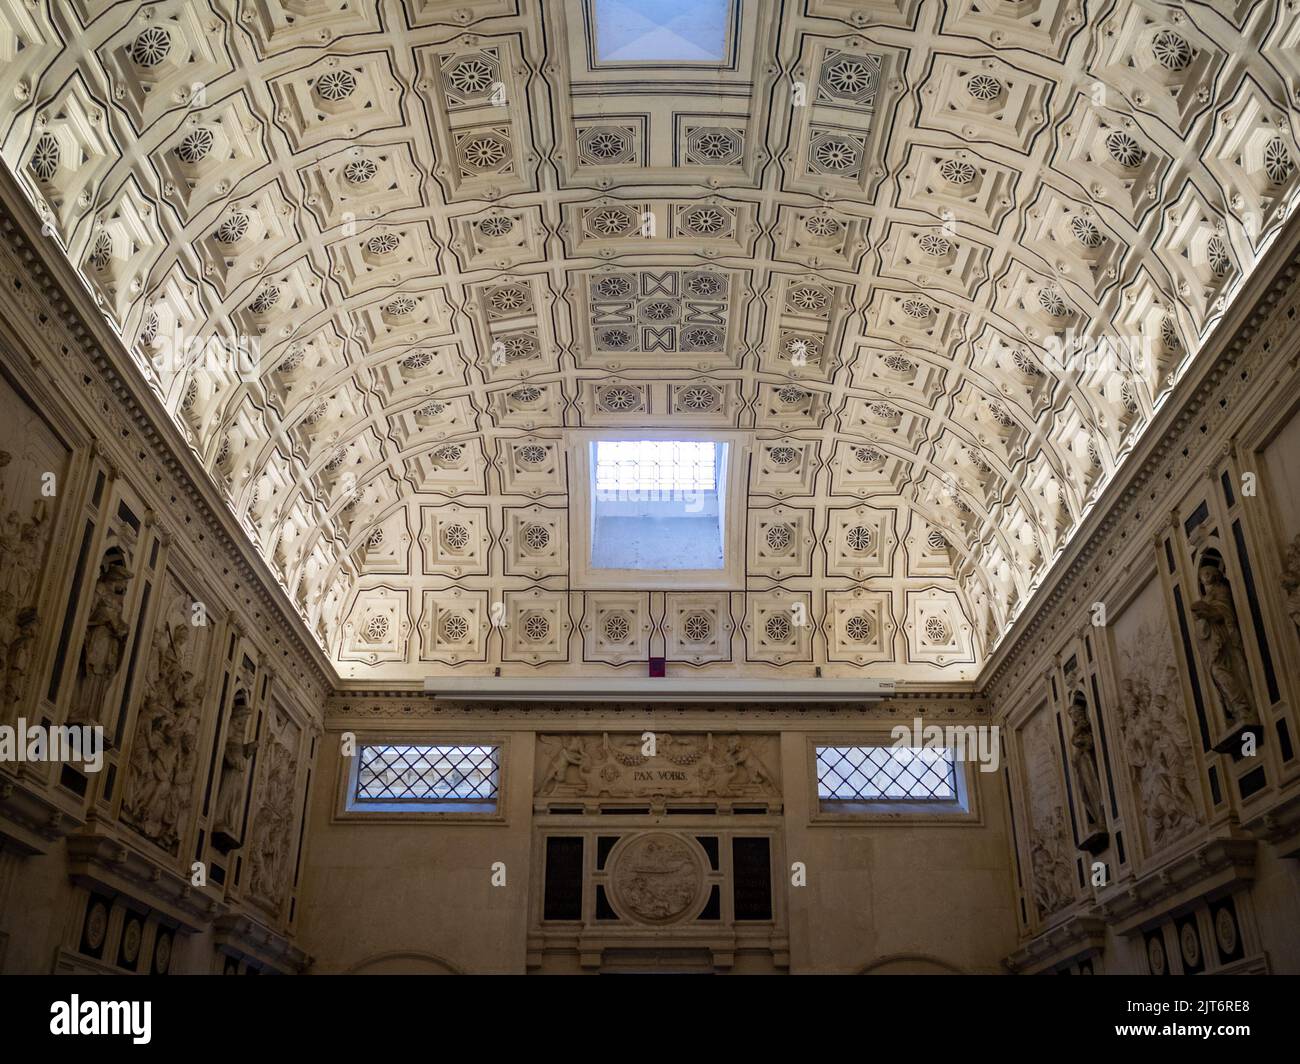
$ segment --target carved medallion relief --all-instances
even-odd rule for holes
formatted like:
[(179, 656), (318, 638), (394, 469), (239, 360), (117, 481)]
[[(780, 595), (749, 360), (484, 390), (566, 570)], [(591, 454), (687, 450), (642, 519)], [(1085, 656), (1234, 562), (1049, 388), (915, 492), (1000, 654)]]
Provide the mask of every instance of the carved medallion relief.
[(660, 832), (636, 835), (623, 840), (611, 855), (610, 888), (615, 906), (620, 912), (649, 923), (670, 923), (694, 916), (705, 902), (706, 884), (706, 857), (696, 842), (684, 836)]

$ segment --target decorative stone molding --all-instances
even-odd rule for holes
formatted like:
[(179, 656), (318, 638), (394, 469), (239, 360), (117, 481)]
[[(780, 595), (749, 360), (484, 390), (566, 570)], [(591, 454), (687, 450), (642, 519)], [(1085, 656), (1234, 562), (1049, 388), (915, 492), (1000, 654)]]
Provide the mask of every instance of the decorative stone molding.
[(187, 931), (199, 931), (208, 926), (227, 907), (213, 888), (194, 888), (186, 877), (163, 867), (150, 858), (114, 837), (102, 833), (103, 828), (95, 827), (88, 831), (68, 837), (68, 874), (77, 882), (132, 896), (161, 911)]
[(1231, 828), (1232, 834), (1210, 837), (1163, 865), (1133, 880), (1117, 883), (1112, 889), (1100, 891), (1096, 909), (1118, 934), (1128, 934), (1177, 907), (1195, 899), (1223, 893), (1253, 881), (1259, 843), (1256, 839), (1242, 837)]

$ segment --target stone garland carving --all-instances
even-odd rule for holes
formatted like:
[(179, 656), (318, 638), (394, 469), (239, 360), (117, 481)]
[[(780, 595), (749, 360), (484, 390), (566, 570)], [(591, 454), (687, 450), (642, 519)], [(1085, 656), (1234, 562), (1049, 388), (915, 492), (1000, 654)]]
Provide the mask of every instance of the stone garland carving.
[(641, 735), (602, 734), (539, 736), (539, 767), (537, 792), (539, 796), (643, 796), (697, 796), (772, 798), (780, 796), (779, 784), (757, 749), (764, 737), (739, 735), (718, 736), (711, 734), (677, 735), (658, 732), (653, 755), (645, 754)]
[(240, 692), (236, 696), (231, 711), (223, 753), (218, 794), (214, 820), (213, 842), (225, 852), (242, 845), (242, 817), (246, 787), (245, 783), (251, 756), (258, 746), (256, 741), (246, 741), (247, 726), (252, 713), (252, 707)]
[(164, 624), (154, 637), (154, 669), (141, 704), (133, 738), (122, 810), (124, 821), (164, 849), (175, 851), (191, 803), (198, 756), (198, 734), (204, 682), (185, 666), (185, 653), (189, 630), (185, 626)]
[(249, 887), (251, 895), (277, 905), (282, 895), (288, 863), (288, 852), (292, 840), (295, 770), (293, 750), (278, 738), (272, 740), (268, 753), (268, 768), (265, 776), (248, 855), (250, 872)]
[(1223, 571), (1221, 561), (1211, 557), (1203, 557), (1198, 568), (1198, 582), (1201, 598), (1191, 604), (1191, 610), (1196, 619), (1196, 636), (1229, 732), (1242, 725), (1257, 723), (1258, 719), (1251, 697), (1249, 675), (1240, 628), (1230, 586)]
[(100, 565), (78, 667), (78, 681), (73, 701), (68, 714), (69, 723), (83, 725), (103, 725), (107, 728), (113, 723), (106, 711), (105, 702), (122, 662), (129, 629), (125, 616), (125, 596), (133, 573), (120, 558), (120, 553), (115, 549), (105, 553)]

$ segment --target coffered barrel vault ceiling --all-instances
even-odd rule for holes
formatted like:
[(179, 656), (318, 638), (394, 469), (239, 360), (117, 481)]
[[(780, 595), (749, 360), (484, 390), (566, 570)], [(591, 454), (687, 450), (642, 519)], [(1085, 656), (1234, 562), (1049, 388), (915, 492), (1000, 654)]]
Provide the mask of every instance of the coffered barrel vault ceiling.
[[(972, 680), (1295, 203), (1300, 112), (1300, 11), (1294, 1), (1069, 3), (1062, 0), (734, 0), (722, 63), (602, 63), (585, 1), (283, 0), (136, 3), (0, 1), (3, 156), (311, 628), (345, 675), (397, 681), (444, 670), (633, 668), (651, 652), (717, 671), (873, 674), (921, 681)], [(576, 591), (570, 585), (567, 539), (574, 428), (740, 430), (748, 435), (744, 591)], [(812, 625), (787, 623), (803, 601)]]

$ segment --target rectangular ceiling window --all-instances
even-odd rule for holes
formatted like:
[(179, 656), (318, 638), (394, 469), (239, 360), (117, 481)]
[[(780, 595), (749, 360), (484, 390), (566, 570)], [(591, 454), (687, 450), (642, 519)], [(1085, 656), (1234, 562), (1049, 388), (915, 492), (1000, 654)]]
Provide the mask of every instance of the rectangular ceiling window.
[(717, 65), (724, 62), (728, 53), (731, 0), (593, 0), (597, 61), (603, 63), (692, 63)]
[(602, 441), (597, 443), (596, 488), (598, 493), (635, 493), (663, 495), (678, 492), (716, 492), (717, 444), (707, 441)]
[(359, 747), (349, 808), (486, 811), (495, 810), (498, 796), (501, 750), (493, 745), (368, 744)]
[(955, 802), (959, 799), (957, 775), (953, 752), (947, 749), (871, 746), (817, 746), (816, 757), (818, 798), (824, 802)]
[(621, 440), (592, 443), (592, 490), (591, 563), (592, 569), (717, 570), (724, 567), (723, 529), (725, 517), (717, 486), (722, 483), (727, 444), (713, 441)]

